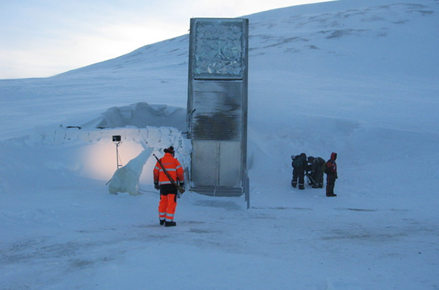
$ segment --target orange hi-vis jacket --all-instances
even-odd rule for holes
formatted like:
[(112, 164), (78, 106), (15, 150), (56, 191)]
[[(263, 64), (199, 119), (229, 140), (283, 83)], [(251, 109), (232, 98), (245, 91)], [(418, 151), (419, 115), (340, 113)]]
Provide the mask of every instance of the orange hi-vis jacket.
[[(164, 157), (160, 159), (161, 162), (170, 176), (174, 179), (175, 182), (179, 181), (184, 183), (184, 171), (181, 165), (177, 159), (173, 157), (171, 153), (165, 153)], [(161, 185), (168, 184), (172, 184), (166, 175), (158, 162), (157, 162), (153, 171), (154, 177), (154, 182), (158, 182), (160, 186)]]

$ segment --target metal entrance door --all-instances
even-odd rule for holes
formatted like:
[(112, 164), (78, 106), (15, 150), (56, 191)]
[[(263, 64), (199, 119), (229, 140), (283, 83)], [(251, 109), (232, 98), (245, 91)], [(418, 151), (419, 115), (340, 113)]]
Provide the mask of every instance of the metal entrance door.
[(188, 113), (188, 136), (192, 141), (191, 190), (210, 195), (233, 196), (245, 194), (248, 182), (246, 167), (247, 161), (247, 94), (248, 72), (248, 19), (216, 19), (200, 18), (191, 20), (191, 26), (189, 56)]

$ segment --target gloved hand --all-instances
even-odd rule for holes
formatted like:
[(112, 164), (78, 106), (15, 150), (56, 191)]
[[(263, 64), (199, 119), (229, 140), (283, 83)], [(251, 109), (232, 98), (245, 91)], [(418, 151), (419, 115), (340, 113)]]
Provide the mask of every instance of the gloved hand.
[(157, 183), (159, 182), (154, 182), (154, 188), (157, 190), (161, 189), (160, 188), (159, 184)]
[(179, 184), (181, 188), (185, 189), (185, 187), (183, 186), (185, 186), (184, 182), (179, 182)]

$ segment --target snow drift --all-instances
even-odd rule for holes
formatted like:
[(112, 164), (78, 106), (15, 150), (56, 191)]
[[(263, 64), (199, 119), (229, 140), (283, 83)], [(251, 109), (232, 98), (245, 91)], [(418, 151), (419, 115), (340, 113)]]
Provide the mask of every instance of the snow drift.
[[(437, 183), (439, 154), (436, 148), (439, 141), (438, 93), (439, 1), (385, 0), (344, 0), (286, 8), (250, 15), (250, 38), (248, 142), (251, 207), (248, 211), (243, 198), (214, 198), (186, 192), (179, 201), (176, 215), (177, 227), (164, 229), (158, 225), (157, 206), (159, 197), (152, 184), (152, 169), (156, 161), (147, 159), (138, 182), (141, 195), (109, 194), (106, 184), (116, 170), (115, 147), (111, 140), (113, 134), (122, 136), (120, 152), (124, 166), (140, 168), (145, 159), (142, 151), (152, 147), (158, 156), (169, 145), (176, 146), (179, 160), (189, 167), (191, 147), (184, 133), (184, 113), (187, 100), (187, 35), (144, 47), (121, 57), (44, 79), (0, 80), (0, 131), (2, 135), (0, 177), (0, 289), (148, 289), (167, 288), (190, 289), (437, 289), (439, 242)], [(324, 189), (307, 188), (301, 191), (291, 188), (291, 155), (303, 152), (327, 159), (332, 151), (338, 153), (339, 178), (335, 187), (338, 198), (326, 199)]]

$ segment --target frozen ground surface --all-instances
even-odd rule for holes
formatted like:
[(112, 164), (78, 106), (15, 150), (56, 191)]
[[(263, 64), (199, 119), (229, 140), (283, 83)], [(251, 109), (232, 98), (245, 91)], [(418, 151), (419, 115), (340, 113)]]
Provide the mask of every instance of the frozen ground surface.
[[(188, 191), (178, 201), (175, 229), (158, 226), (157, 208), (159, 197), (152, 184), (153, 158), (141, 155), (147, 149), (158, 155), (165, 146), (174, 145), (178, 150), (177, 158), (190, 167), (190, 141), (184, 137), (186, 108), (188, 37), (184, 36), (141, 48), (118, 58), (45, 79), (0, 80), (0, 161), (0, 290), (37, 289), (303, 289), (340, 290), (439, 289), (439, 218), (437, 190), (439, 156), (438, 149), (438, 90), (439, 1), (332, 1), (331, 2), (274, 10), (250, 16), (250, 56), (248, 153), (251, 198), (249, 210), (243, 198), (208, 197)], [(291, 155), (302, 153), (328, 159), (332, 151), (338, 153), (339, 178), (335, 187), (338, 198), (326, 198), (324, 189), (307, 188), (302, 191), (291, 188)], [(115, 146), (111, 141), (111, 135), (122, 135), (119, 151), (123, 166), (139, 156), (132, 164), (140, 174), (139, 195), (109, 194), (107, 183), (116, 170)]]

